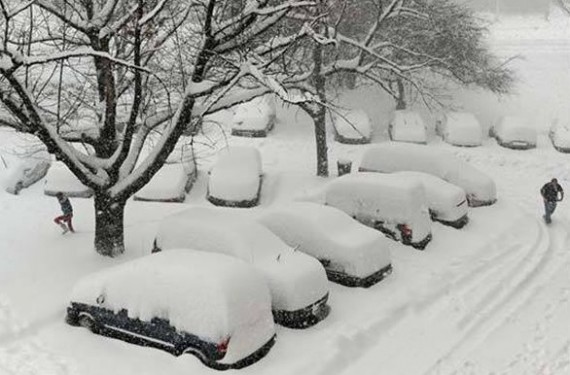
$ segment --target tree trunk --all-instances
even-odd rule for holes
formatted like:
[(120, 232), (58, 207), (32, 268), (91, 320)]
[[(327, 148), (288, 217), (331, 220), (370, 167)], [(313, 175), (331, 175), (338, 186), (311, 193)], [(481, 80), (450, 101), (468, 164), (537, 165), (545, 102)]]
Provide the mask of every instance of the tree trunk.
[(95, 237), (94, 241), (95, 249), (99, 254), (106, 256), (114, 257), (124, 252), (124, 209), (126, 204), (126, 200), (120, 200), (114, 199), (102, 192), (95, 194), (94, 200), (95, 210)]
[(407, 108), (405, 97), (405, 88), (403, 83), (401, 79), (398, 79), (397, 81), (398, 95), (396, 107), (396, 110), (403, 110)]
[(326, 123), (326, 108), (322, 106), (318, 106), (317, 110), (312, 117), (314, 122), (315, 130), (316, 151), (317, 157), (317, 176), (324, 177), (328, 177), (328, 148), (327, 144)]

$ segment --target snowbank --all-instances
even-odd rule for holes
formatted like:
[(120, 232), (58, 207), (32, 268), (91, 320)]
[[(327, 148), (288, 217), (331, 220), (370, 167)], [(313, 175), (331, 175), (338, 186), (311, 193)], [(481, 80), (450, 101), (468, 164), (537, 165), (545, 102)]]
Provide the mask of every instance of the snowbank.
[(366, 112), (360, 109), (355, 110), (346, 110), (334, 114), (332, 121), (335, 132), (335, 138), (338, 142), (352, 144), (369, 143), (371, 138), (372, 130), (370, 119)]
[(291, 311), (303, 308), (317, 301), (328, 293), (328, 286), (325, 271), (319, 262), (303, 253), (295, 251), (266, 228), (252, 219), (226, 209), (202, 207), (194, 207), (167, 217), (160, 224), (156, 239), (156, 246), (163, 250), (186, 247), (204, 251), (227, 254), (244, 260), (254, 265), (265, 277), (271, 291), (273, 309)]
[(29, 158), (22, 160), (15, 166), (11, 168), (7, 179), (4, 184), (6, 191), (12, 194), (18, 194), (21, 190), (30, 186), (40, 180), (46, 175), (51, 164), (48, 160), (40, 159)]
[(379, 172), (416, 171), (431, 174), (460, 187), (465, 191), (470, 206), (476, 206), (492, 204), (496, 201), (496, 186), (494, 181), (484, 173), (467, 163), (446, 152), (428, 146), (396, 143), (384, 143), (368, 148), (363, 154), (359, 169), (360, 171)]
[(453, 145), (462, 146), (480, 146), (482, 143), (483, 130), (479, 122), (473, 114), (465, 112), (451, 112), (446, 114), (440, 128), (438, 130), (444, 141)]
[(189, 192), (196, 176), (196, 171), (193, 164), (190, 165), (190, 168), (182, 164), (165, 164), (142, 189), (137, 192), (134, 197), (135, 200), (173, 202), (184, 202), (187, 192)]
[(357, 222), (345, 213), (333, 207), (307, 202), (294, 202), (286, 205), (274, 206), (262, 212), (258, 218), (260, 222), (278, 236), (290, 246), (297, 247), (301, 251), (320, 260), (329, 274), (345, 276), (352, 278), (363, 279), (374, 274), (390, 265), (390, 258), (388, 242), (382, 234)]
[(231, 134), (239, 136), (265, 137), (269, 131), (273, 128), (276, 117), (276, 109), (274, 95), (266, 95), (255, 99), (237, 106), (232, 121), (232, 129)]
[(491, 133), (497, 140), (500, 145), (506, 147), (518, 149), (527, 149), (536, 147), (537, 139), (537, 130), (530, 126), (527, 121), (522, 118), (515, 116), (504, 116), (495, 127), (491, 129)]
[(231, 336), (227, 353), (221, 362), (226, 363), (234, 362), (254, 352), (272, 338), (275, 333), (270, 307), (271, 301), (269, 292), (261, 276), (250, 266), (234, 258), (218, 254), (207, 253), (185, 249), (181, 249), (148, 256), (124, 263), (85, 277), (76, 284), (71, 295), (71, 301), (109, 309), (115, 312), (125, 308), (130, 318), (136, 318), (149, 322), (154, 318), (166, 319), (177, 329), (196, 335), (203, 339), (217, 343)]
[(210, 172), (208, 187), (208, 200), (214, 204), (219, 205), (228, 206), (247, 207), (256, 205), (258, 201), (261, 185), (261, 177), (262, 173), (261, 164), (261, 156), (259, 150), (253, 147), (233, 147), (219, 151), (218, 158)]
[(46, 178), (44, 190), (45, 195), (55, 196), (56, 193), (61, 192), (70, 197), (77, 197), (88, 198), (92, 196), (93, 194), (92, 190), (84, 185), (79, 180), (68, 168), (63, 162), (55, 162), (49, 169)]
[[(418, 244), (426, 240), (431, 235), (431, 224), (423, 185), (419, 182), (389, 174), (367, 173), (355, 173), (345, 175), (330, 182), (326, 189), (325, 198), (326, 204), (337, 208), (367, 225), (374, 227), (379, 226), (391, 236), (406, 243)], [(407, 225), (411, 233), (407, 235), (400, 225)]]
[(396, 110), (390, 123), (388, 128), (390, 139), (394, 141), (405, 142), (419, 143), (423, 144), (427, 143), (427, 137), (426, 126), (420, 115), (416, 112), (404, 110)]

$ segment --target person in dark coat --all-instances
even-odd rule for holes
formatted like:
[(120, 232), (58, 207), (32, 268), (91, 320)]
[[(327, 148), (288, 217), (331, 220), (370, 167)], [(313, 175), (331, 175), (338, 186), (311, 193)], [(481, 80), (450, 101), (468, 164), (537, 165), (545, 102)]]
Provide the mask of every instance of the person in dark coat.
[(59, 192), (55, 195), (60, 205), (63, 214), (55, 218), (54, 221), (57, 224), (62, 228), (64, 234), (68, 232), (68, 231), (75, 232), (72, 223), (73, 213), (73, 209), (70, 201), (63, 193)]
[(557, 179), (553, 178), (550, 182), (547, 183), (542, 187), (540, 191), (544, 201), (545, 213), (543, 217), (546, 223), (549, 224), (551, 223), (551, 217), (555, 210), (558, 202), (563, 200), (564, 196), (564, 192), (562, 188), (558, 183)]

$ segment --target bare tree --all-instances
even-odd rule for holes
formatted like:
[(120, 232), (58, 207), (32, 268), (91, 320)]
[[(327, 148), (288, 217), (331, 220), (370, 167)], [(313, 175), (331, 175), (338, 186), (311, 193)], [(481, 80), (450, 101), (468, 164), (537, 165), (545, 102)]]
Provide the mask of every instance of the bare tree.
[[(288, 13), (313, 4), (302, 0), (279, 1), (265, 0), (191, 0), (182, 2), (173, 0), (0, 0), (0, 101), (12, 117), (2, 119), (3, 124), (36, 136), (87, 186), (94, 190), (95, 222), (95, 250), (103, 255), (114, 256), (124, 252), (123, 216), (127, 199), (148, 182), (164, 163), (184, 131), (200, 125), (199, 119), (210, 112), (261, 94), (277, 81), (271, 77), (272, 60), (266, 56), (276, 56), (298, 37), (294, 34), (279, 43), (261, 44), (262, 51), (254, 51), (266, 33), (280, 23)], [(145, 154), (149, 136), (156, 129), (162, 130), (159, 138)], [(89, 146), (82, 150), (73, 146), (75, 140)]]

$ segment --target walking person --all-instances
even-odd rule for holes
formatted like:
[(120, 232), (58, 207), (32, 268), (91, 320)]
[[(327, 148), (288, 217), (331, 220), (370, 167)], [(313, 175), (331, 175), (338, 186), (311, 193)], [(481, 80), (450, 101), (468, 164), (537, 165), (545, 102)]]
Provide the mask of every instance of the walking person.
[(543, 217), (546, 223), (549, 224), (551, 223), (551, 217), (555, 210), (558, 202), (563, 200), (564, 196), (564, 192), (562, 188), (558, 183), (557, 179), (553, 178), (550, 182), (547, 183), (541, 188), (540, 192), (544, 200), (545, 214)]
[(73, 209), (70, 200), (63, 193), (59, 192), (55, 195), (60, 205), (63, 214), (55, 218), (54, 221), (57, 224), (62, 228), (64, 234), (68, 232), (68, 231), (75, 232), (72, 223), (73, 213)]

